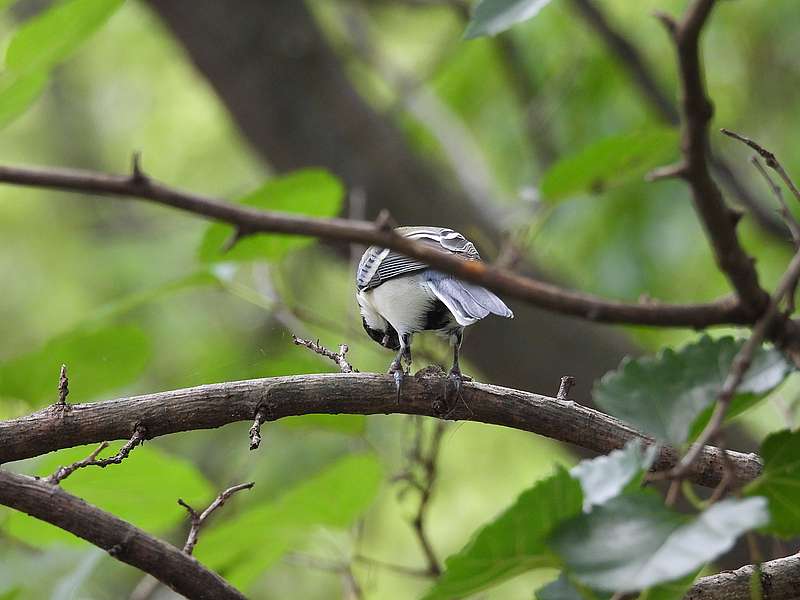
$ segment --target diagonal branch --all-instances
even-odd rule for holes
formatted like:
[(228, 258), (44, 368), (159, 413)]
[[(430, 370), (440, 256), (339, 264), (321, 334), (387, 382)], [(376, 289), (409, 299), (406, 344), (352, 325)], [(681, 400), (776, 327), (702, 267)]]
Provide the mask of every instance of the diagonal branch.
[(0, 166), (0, 182), (25, 186), (147, 200), (227, 223), (248, 234), (263, 233), (289, 233), (367, 245), (375, 244), (421, 260), (438, 269), (455, 275), (462, 279), (482, 285), (499, 293), (525, 301), (544, 309), (597, 322), (635, 324), (656, 326), (701, 328), (721, 324), (749, 324), (755, 319), (747, 307), (731, 297), (701, 304), (667, 304), (655, 302), (629, 303), (603, 299), (592, 295), (565, 289), (480, 262), (463, 260), (453, 255), (438, 251), (428, 245), (405, 238), (371, 222), (340, 219), (322, 219), (293, 214), (261, 210), (175, 189), (155, 181), (140, 172), (133, 177), (80, 170), (46, 169)]
[(181, 550), (152, 536), (129, 523), (88, 503), (56, 486), (31, 477), (0, 470), (0, 504), (26, 513), (70, 532), (107, 551), (112, 557), (148, 573), (178, 593), (189, 598), (216, 600), (244, 600), (244, 596), (226, 581)]
[[(308, 414), (412, 414), (443, 418), (441, 406), (445, 405), (446, 381), (441, 375), (418, 375), (404, 379), (402, 402), (398, 405), (393, 377), (381, 374), (329, 373), (270, 378), (223, 383), (92, 403), (76, 405), (63, 417), (47, 409), (22, 417), (0, 422), (0, 462), (8, 462), (36, 456), (59, 449), (111, 439), (127, 438), (134, 422), (142, 423), (150, 439), (175, 432), (219, 427), (229, 423), (252, 420), (257, 412), (272, 422), (284, 417)], [(654, 441), (617, 419), (573, 402), (502, 387), (466, 381), (462, 390), (463, 401), (448, 414), (448, 418), (500, 425), (549, 437), (604, 454), (622, 447), (631, 439), (641, 439), (650, 445)], [(723, 476), (723, 461), (717, 448), (705, 447), (690, 469), (689, 479), (701, 485), (716, 486)], [(737, 481), (744, 483), (756, 479), (762, 468), (759, 456), (728, 451)], [(680, 455), (673, 447), (663, 447), (652, 469), (665, 472), (676, 465)]]

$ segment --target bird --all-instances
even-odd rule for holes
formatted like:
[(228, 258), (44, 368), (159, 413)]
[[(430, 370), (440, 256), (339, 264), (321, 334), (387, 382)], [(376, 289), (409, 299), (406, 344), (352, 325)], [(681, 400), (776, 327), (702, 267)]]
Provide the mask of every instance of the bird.
[[(404, 364), (410, 369), (412, 339), (415, 333), (431, 331), (448, 339), (453, 349), (453, 362), (449, 375), (458, 393), (465, 378), (460, 369), (459, 358), (465, 328), (491, 314), (513, 319), (513, 313), (499, 297), (485, 288), (431, 268), (426, 263), (386, 248), (371, 245), (361, 257), (356, 273), (356, 296), (364, 328), (369, 337), (382, 346), (398, 352), (387, 371), (394, 376), (399, 403), (402, 379), (406, 372)], [(429, 226), (406, 226), (393, 229), (396, 234), (434, 247), (470, 261), (480, 261), (480, 256), (473, 243), (453, 229)]]

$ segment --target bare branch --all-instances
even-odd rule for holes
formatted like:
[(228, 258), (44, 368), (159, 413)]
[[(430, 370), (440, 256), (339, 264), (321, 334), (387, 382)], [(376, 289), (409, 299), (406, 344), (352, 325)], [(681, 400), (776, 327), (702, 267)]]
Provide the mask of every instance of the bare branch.
[(219, 494), (215, 500), (201, 513), (199, 513), (189, 505), (181, 499), (178, 499), (178, 504), (184, 507), (190, 515), (191, 524), (189, 533), (185, 544), (183, 550), (186, 554), (191, 555), (197, 543), (200, 530), (203, 525), (213, 512), (222, 506), (234, 494), (239, 491), (252, 488), (256, 483), (250, 482), (236, 485), (228, 488)]
[(153, 537), (137, 527), (70, 494), (59, 487), (31, 477), (0, 470), (0, 504), (26, 513), (70, 532), (107, 551), (112, 557), (148, 573), (178, 593), (188, 598), (215, 600), (244, 600), (244, 596), (226, 581), (174, 546)]
[(316, 353), (326, 357), (336, 363), (342, 373), (348, 373), (359, 372), (346, 360), (345, 356), (349, 349), (348, 345), (344, 344), (339, 344), (339, 352), (335, 353), (320, 345), (319, 340), (315, 342), (311, 340), (306, 340), (298, 337), (292, 334), (294, 345), (301, 345), (306, 347)]
[(769, 151), (751, 139), (724, 128), (720, 131), (726, 135), (744, 143), (757, 152), (765, 161), (768, 167), (776, 171), (798, 201), (800, 201), (800, 191), (797, 187), (792, 179), (772, 152)]
[[(181, 431), (212, 428), (239, 421), (250, 421), (260, 409), (266, 421), (306, 414), (415, 414), (441, 418), (441, 403), (444, 387), (441, 375), (412, 376), (405, 379), (403, 403), (397, 404), (393, 377), (383, 374), (328, 373), (230, 382), (107, 401), (73, 405), (67, 414), (59, 416), (45, 409), (26, 416), (0, 422), (0, 463), (37, 456), (57, 449), (127, 437), (134, 422), (146, 427), (148, 439)], [(652, 440), (619, 420), (576, 403), (508, 388), (466, 381), (461, 389), (464, 401), (453, 409), (451, 418), (494, 424), (532, 432), (605, 454), (636, 438), (652, 445)], [(692, 466), (690, 480), (713, 488), (724, 474), (719, 449), (706, 447)], [(762, 467), (759, 456), (728, 451), (740, 482), (749, 482), (760, 474)], [(673, 447), (660, 448), (654, 470), (665, 471), (675, 466), (680, 456)]]
[(782, 190), (772, 179), (759, 160), (757, 156), (752, 156), (751, 162), (759, 172), (765, 180), (771, 191), (778, 201), (780, 213), (790, 232), (796, 250), (800, 248), (800, 225), (784, 200)]
[(797, 598), (797, 591), (800, 587), (800, 555), (795, 555), (766, 562), (759, 565), (748, 565), (735, 570), (700, 578), (684, 597), (684, 600), (751, 600), (751, 579), (760, 567), (762, 587), (769, 592), (764, 596), (764, 600), (793, 600)]
[(0, 182), (42, 188), (90, 193), (128, 198), (141, 198), (230, 224), (249, 233), (289, 233), (390, 248), (408, 256), (419, 259), (436, 268), (506, 295), (555, 312), (598, 322), (700, 328), (721, 324), (747, 324), (754, 321), (749, 311), (734, 298), (726, 298), (703, 304), (627, 303), (604, 299), (588, 294), (569, 290), (476, 261), (465, 261), (453, 255), (438, 251), (430, 246), (398, 235), (390, 230), (371, 222), (307, 217), (301, 215), (260, 210), (170, 188), (149, 178), (138, 180), (128, 177), (88, 171), (56, 169), (40, 169), (0, 166)]
[(97, 457), (104, 449), (108, 447), (109, 443), (104, 441), (86, 458), (66, 466), (59, 467), (54, 474), (45, 479), (48, 483), (57, 485), (72, 474), (76, 470), (90, 466), (96, 466), (103, 468), (112, 464), (118, 464), (128, 457), (130, 453), (135, 447), (143, 442), (146, 436), (146, 431), (142, 426), (137, 425), (132, 436), (115, 455), (104, 459), (98, 459)]
[(713, 249), (717, 264), (735, 290), (739, 299), (754, 320), (766, 310), (770, 298), (759, 284), (753, 261), (746, 253), (739, 242), (733, 218), (723, 199), (722, 194), (710, 174), (707, 158), (709, 154), (708, 127), (714, 110), (707, 95), (699, 49), (700, 33), (717, 0), (693, 0), (682, 19), (678, 21), (663, 14), (657, 15), (670, 31), (677, 50), (681, 92), (680, 105), (683, 161), (683, 176), (690, 188), (694, 204)]

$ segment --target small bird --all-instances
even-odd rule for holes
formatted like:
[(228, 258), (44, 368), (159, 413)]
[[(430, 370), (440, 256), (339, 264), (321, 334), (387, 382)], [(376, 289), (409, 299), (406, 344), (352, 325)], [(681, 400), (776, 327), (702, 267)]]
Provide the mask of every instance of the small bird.
[[(513, 319), (513, 313), (495, 294), (480, 286), (462, 281), (451, 275), (434, 270), (424, 263), (386, 248), (371, 246), (364, 253), (359, 263), (356, 275), (357, 295), (364, 329), (371, 338), (383, 346), (398, 352), (388, 371), (394, 375), (399, 399), (405, 363), (409, 368), (411, 363), (411, 346), (413, 334), (422, 331), (432, 331), (449, 339), (453, 349), (453, 364), (449, 374), (458, 392), (463, 378), (459, 365), (459, 355), (464, 329), (491, 313)], [(479, 261), (480, 257), (473, 243), (454, 230), (440, 227), (417, 226), (396, 228), (395, 232), (404, 237), (428, 244), (468, 260)]]

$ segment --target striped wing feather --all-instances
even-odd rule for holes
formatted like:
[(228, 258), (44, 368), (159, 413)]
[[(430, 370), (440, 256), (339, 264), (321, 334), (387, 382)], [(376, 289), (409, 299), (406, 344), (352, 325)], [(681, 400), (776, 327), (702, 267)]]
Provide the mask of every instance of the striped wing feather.
[[(366, 251), (362, 257), (357, 270), (356, 279), (358, 289), (363, 291), (373, 288), (390, 279), (428, 268), (426, 264), (391, 250), (371, 245)], [(434, 227), (402, 227), (395, 230), (398, 234), (418, 241), (429, 244), (441, 250), (445, 250), (469, 260), (479, 260), (480, 256), (472, 243), (457, 232), (450, 229)]]

